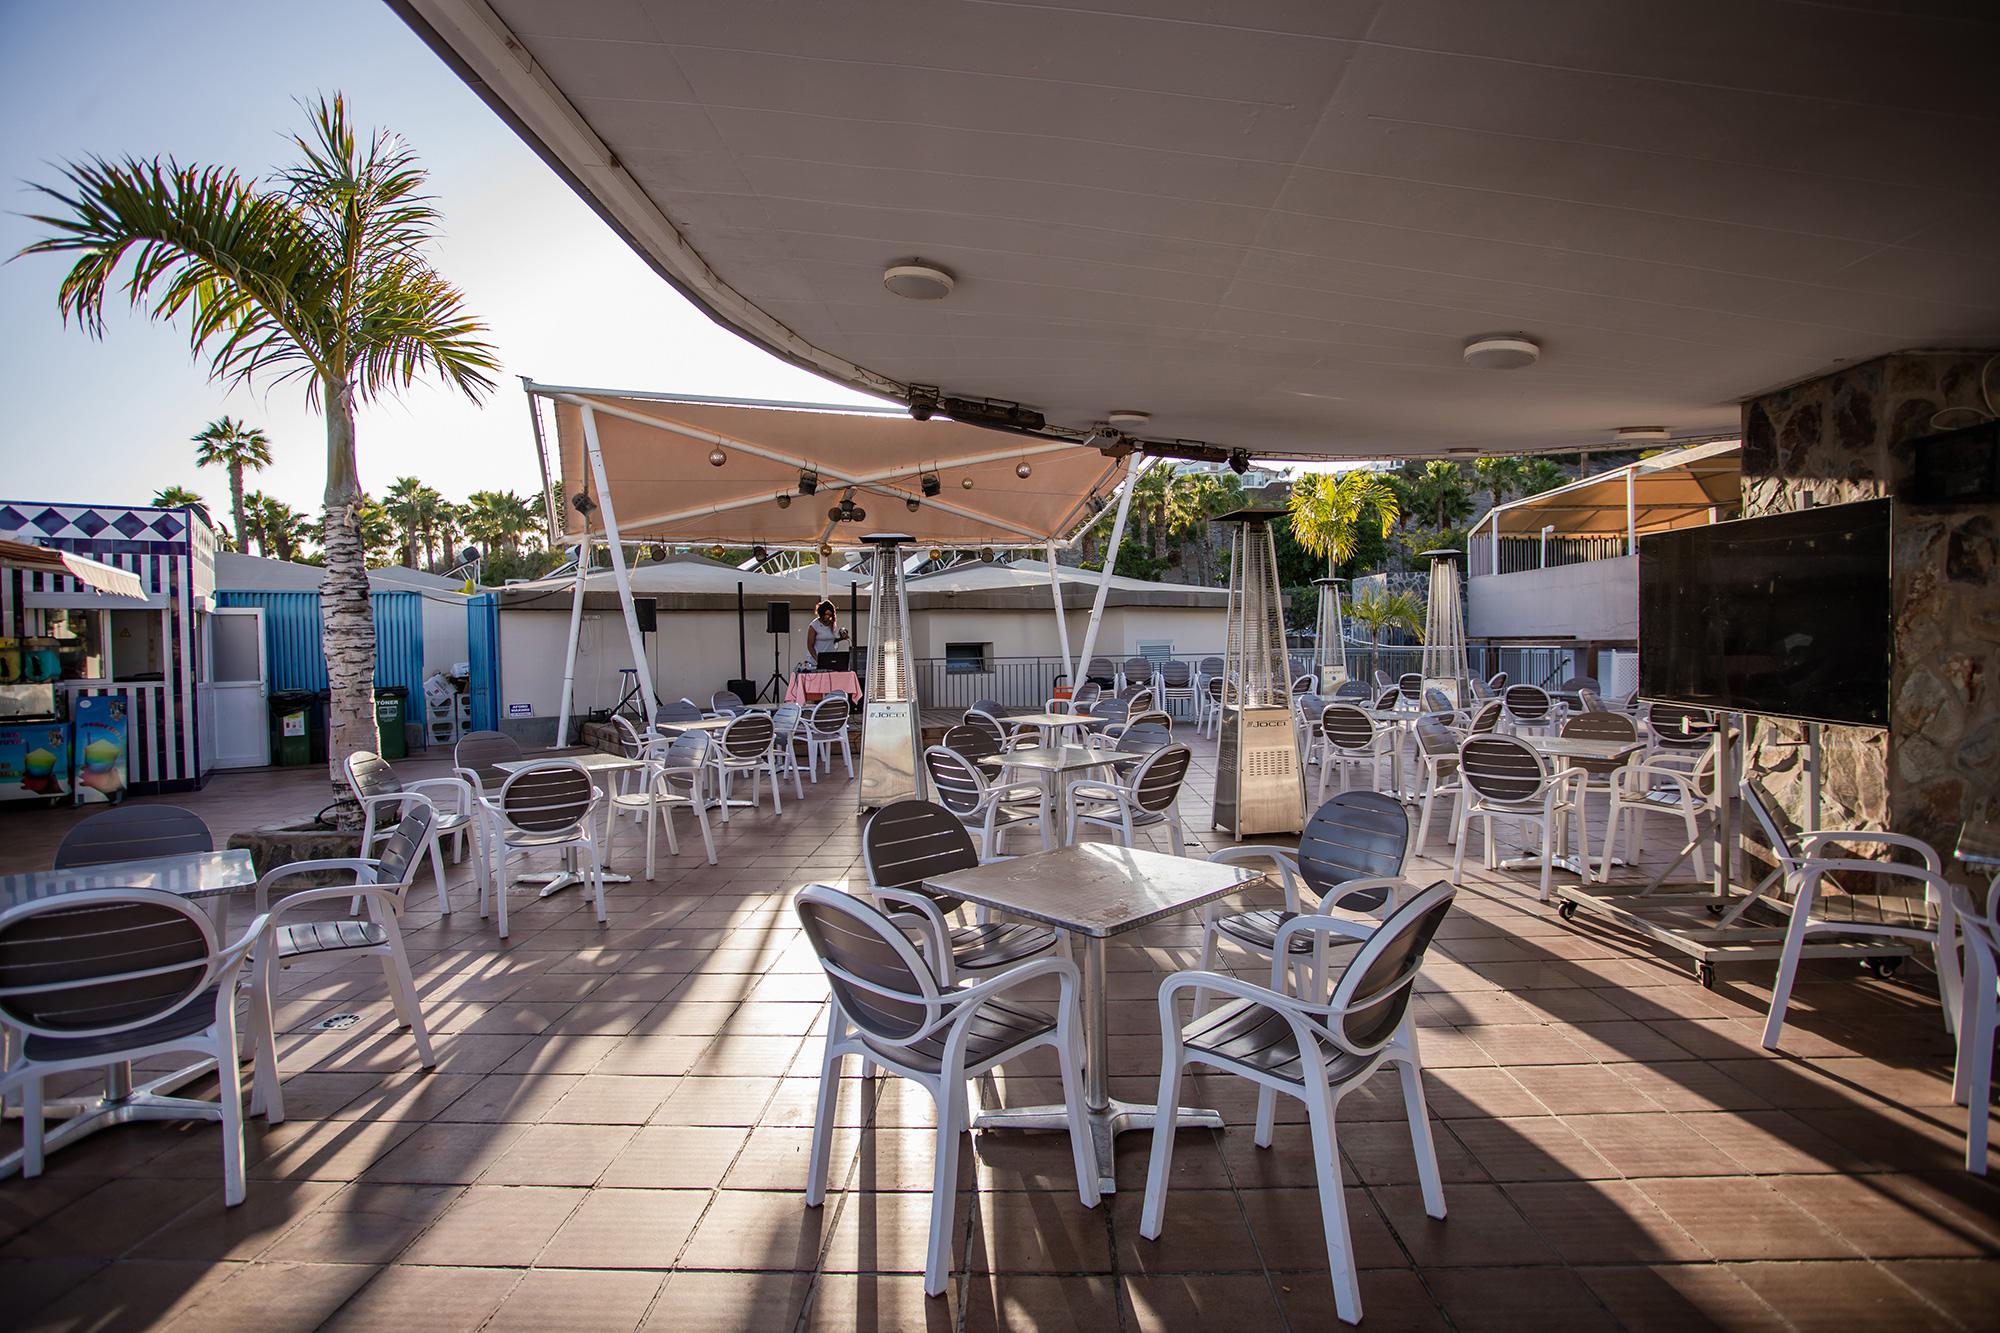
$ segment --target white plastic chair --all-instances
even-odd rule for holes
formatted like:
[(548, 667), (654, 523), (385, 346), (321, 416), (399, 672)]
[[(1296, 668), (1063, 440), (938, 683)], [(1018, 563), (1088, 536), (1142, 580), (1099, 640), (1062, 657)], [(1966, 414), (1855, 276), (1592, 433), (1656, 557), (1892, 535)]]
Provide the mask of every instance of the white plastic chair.
[(1186, 746), (1169, 745), (1146, 756), (1123, 782), (1085, 778), (1068, 782), (1065, 792), (1067, 823), (1066, 843), (1075, 843), (1079, 824), (1110, 829), (1123, 847), (1133, 847), (1135, 828), (1166, 824), (1173, 855), (1184, 855), (1184, 839), (1178, 809), (1178, 796), (1191, 762), (1191, 753)]
[[(1091, 1134), (1085, 1115), (1081, 1074), (1081, 1031), (1076, 1008), (1077, 969), (1066, 959), (1048, 957), (1022, 963), (974, 986), (946, 986), (896, 923), (868, 903), (826, 885), (809, 885), (798, 893), (794, 909), (827, 977), (832, 997), (808, 1169), (806, 1204), (817, 1208), (825, 1199), (842, 1061), (851, 1055), (918, 1084), (934, 1098), (937, 1123), (931, 1220), (924, 1280), (926, 1294), (939, 1295), (946, 1286), (954, 1227), (959, 1149), (975, 1115), (971, 1080), (1035, 1050), (1053, 1047), (1057, 1056), (1081, 1201), (1094, 1208), (1099, 1198)], [(1002, 998), (1023, 985), (1053, 976), (1059, 988), (1055, 1011), (1004, 1002)], [(950, 955), (950, 943), (933, 935), (928, 944), (934, 958)]]
[(1194, 669), (1185, 660), (1170, 660), (1161, 665), (1157, 678), (1161, 705), (1170, 713), (1177, 702), (1186, 704), (1190, 715), (1194, 713), (1197, 702), (1196, 679)]
[(1044, 850), (1054, 846), (1054, 822), (1047, 791), (1039, 782), (988, 783), (977, 764), (943, 745), (927, 747), (922, 760), (937, 802), (959, 819), (977, 838), (982, 858), (999, 858), (1002, 834), (1033, 823), (1039, 832)]
[[(1337, 1316), (1347, 1323), (1360, 1322), (1362, 1310), (1337, 1144), (1336, 1119), (1339, 1103), (1386, 1064), (1397, 1066), (1425, 1213), (1440, 1220), (1447, 1213), (1424, 1094), (1412, 995), (1427, 949), (1456, 896), (1453, 885), (1441, 881), (1413, 895), (1379, 924), (1322, 916), (1293, 917), (1279, 931), (1268, 987), (1213, 972), (1178, 972), (1163, 982), (1159, 998), (1163, 1053), (1140, 1235), (1155, 1241), (1162, 1234), (1183, 1068), (1196, 1063), (1247, 1079), (1260, 1087), (1255, 1143), (1269, 1149), (1273, 1140), (1277, 1092), (1300, 1099), (1307, 1109)], [(1288, 984), (1295, 973), (1287, 964), (1294, 941), (1318, 935), (1362, 943), (1328, 991), (1324, 971), (1314, 972), (1297, 994)], [(1188, 990), (1222, 992), (1232, 1000), (1182, 1026), (1178, 1000)]]
[[(419, 866), (438, 839), (436, 812), (426, 804), (413, 805), (387, 834), (377, 857), (315, 859), (281, 866), (261, 876), (256, 891), (256, 910), (269, 924), (253, 958), (252, 1004), (275, 1008), (278, 970), (302, 959), (336, 956), (343, 958), (378, 957), (391, 1002), (404, 1026), (410, 1028), (421, 1068), (433, 1068), (436, 1062), (398, 921)], [(262, 1112), (272, 1125), (285, 1119), (275, 1033), (267, 1027), (258, 1029), (251, 1099), (251, 1114)], [(273, 905), (272, 890), (286, 879), (323, 872), (344, 872), (352, 877), (348, 884), (282, 893)], [(302, 908), (360, 901), (366, 917), (319, 919), (290, 922), (286, 919)]]
[[(449, 915), (450, 909), (441, 845), (448, 838), (455, 839), (454, 864), (463, 859), (467, 839), (476, 837), (477, 822), (472, 785), (461, 777), (444, 777), (404, 782), (389, 763), (370, 751), (358, 751), (346, 757), (343, 765), (350, 788), (363, 808), (364, 822), (360, 845), (364, 856), (373, 855), (378, 844), (392, 836), (401, 819), (414, 802), (421, 802), (434, 810), (437, 836), (429, 841), (429, 858), (434, 877), (439, 912)], [(484, 870), (479, 857), (474, 858), (475, 879), (483, 880)]]
[(676, 811), (691, 811), (700, 830), (708, 864), (717, 865), (717, 855), (708, 816), (709, 737), (701, 733), (689, 733), (670, 741), (654, 740), (645, 751), (646, 762), (638, 789), (615, 794), (610, 798), (613, 810), (632, 813), (644, 821), (646, 829), (646, 881), (655, 880), (658, 832), (664, 827), (670, 854), (679, 856), (680, 848), (673, 818)]
[(1554, 858), (1566, 844), (1573, 820), (1580, 837), (1582, 828), (1577, 792), (1585, 775), (1581, 769), (1566, 767), (1552, 772), (1543, 757), (1524, 742), (1508, 735), (1469, 736), (1460, 749), (1461, 796), (1455, 818), (1453, 880), (1462, 879), (1468, 830), (1472, 819), (1483, 821), (1485, 866), (1498, 868), (1496, 820), (1511, 820), (1537, 829), (1540, 870), (1539, 900), (1548, 901)]
[(790, 775), (793, 779), (796, 799), (803, 800), (802, 769), (800, 746), (806, 739), (799, 734), (803, 719), (804, 705), (797, 702), (788, 702), (781, 705), (770, 714), (773, 725), (773, 751), (779, 775)]
[[(245, 1198), (246, 1181), (237, 1002), (247, 959), (269, 922), (259, 915), (232, 945), (220, 946), (208, 915), (180, 895), (152, 889), (106, 888), (28, 900), (0, 912), (0, 1020), (23, 1035), (0, 1077), (0, 1104), (19, 1093), (22, 1107), (22, 1176), (33, 1179), (43, 1173), (45, 1153), (44, 1080), (182, 1051), (213, 1057), (220, 1086), (217, 1102), (153, 1095), (146, 1100), (147, 1119), (184, 1118), (221, 1121), (225, 1204), (234, 1207)], [(251, 1024), (269, 1027), (269, 1010), (259, 1003), (248, 1010)]]
[[(608, 920), (602, 877), (603, 853), (596, 829), (595, 814), (601, 798), (586, 769), (577, 762), (555, 759), (532, 764), (509, 775), (496, 793), (481, 802), (486, 818), (490, 858), (488, 881), (492, 886), (499, 938), (508, 937), (507, 893), (512, 860), (531, 852), (560, 851), (568, 858), (582, 857), (578, 867), (587, 896), (594, 900), (599, 923)], [(480, 917), (488, 916), (488, 900), (481, 895)]]
[[(1457, 759), (1464, 736), (1436, 717), (1426, 716), (1417, 721), (1415, 755), (1419, 765), (1419, 790), (1422, 802), (1422, 812), (1415, 845), (1420, 849), (1425, 846), (1435, 807), (1440, 800), (1457, 801), (1464, 792)], [(1448, 839), (1455, 837), (1455, 824), (1448, 822), (1445, 826)]]
[(1616, 856), (1621, 832), (1629, 827), (1630, 859), (1637, 863), (1643, 852), (1646, 817), (1665, 816), (1681, 820), (1686, 837), (1680, 856), (1690, 858), (1696, 879), (1706, 878), (1701, 824), (1715, 816), (1719, 807), (1717, 776), (1718, 751), (1712, 740), (1689, 769), (1686, 755), (1655, 755), (1642, 762), (1626, 764), (1612, 774), (1604, 843), (1596, 875), (1599, 883), (1608, 878), (1609, 867)]
[(849, 738), (849, 721), (853, 707), (846, 695), (832, 695), (815, 704), (805, 716), (806, 737), (809, 749), (808, 763), (814, 774), (815, 784), (821, 765), (830, 775), (833, 749), (838, 746), (849, 778), (854, 776), (852, 753)]
[(1323, 805), (1334, 774), (1339, 773), (1341, 790), (1347, 790), (1348, 768), (1357, 767), (1367, 771), (1369, 790), (1380, 790), (1384, 784), (1383, 774), (1391, 756), (1390, 748), (1397, 735), (1393, 726), (1378, 726), (1365, 712), (1351, 704), (1333, 703), (1322, 709), (1319, 719), (1321, 769), (1316, 800)]
[[(959, 900), (940, 896), (923, 887), (925, 878), (973, 868), (982, 863), (969, 831), (945, 807), (926, 801), (905, 799), (874, 811), (863, 828), (863, 857), (872, 896), (892, 915), (912, 914), (923, 919), (917, 936), (943, 985), (955, 984), (963, 972), (978, 978), (1058, 947), (1057, 932), (1026, 922), (991, 922), (983, 908), (975, 925), (953, 926), (948, 918), (964, 904)], [(941, 953), (933, 948), (940, 939), (949, 947)]]
[(1555, 702), (1547, 692), (1538, 686), (1523, 683), (1507, 687), (1502, 694), (1506, 730), (1511, 734), (1526, 732), (1553, 734), (1559, 725), (1560, 716)]
[(763, 778), (768, 777), (774, 814), (782, 814), (782, 801), (775, 741), (775, 728), (770, 715), (750, 710), (740, 715), (723, 728), (707, 752), (714, 778), (722, 822), (729, 823), (733, 781), (737, 775), (747, 775), (752, 783), (750, 801), (753, 807), (757, 804)]
[(1996, 989), (2000, 986), (2000, 894), (2000, 880), (1989, 886), (1983, 909), (1972, 892), (1955, 884), (1954, 921), (1965, 953), (1957, 1022), (1957, 1055), (1954, 1074), (1954, 1101), (1968, 1107), (1966, 1170), (1979, 1176), (1987, 1173), (1991, 1086), (1996, 1035), (2000, 1035), (2000, 1017), (1996, 1017)]

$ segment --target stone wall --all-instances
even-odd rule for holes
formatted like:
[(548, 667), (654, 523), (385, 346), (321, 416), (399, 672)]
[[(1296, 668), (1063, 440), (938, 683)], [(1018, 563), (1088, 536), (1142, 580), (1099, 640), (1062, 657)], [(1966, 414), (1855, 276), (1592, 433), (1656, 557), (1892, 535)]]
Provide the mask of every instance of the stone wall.
[[(1895, 614), (1889, 731), (1826, 726), (1821, 826), (1892, 829), (1928, 840), (1948, 854), (1961, 822), (1993, 798), (2000, 771), (2000, 529), (1993, 506), (1922, 507), (1899, 501), (1894, 508), (1892, 595)], [(1906, 493), (1912, 470), (1911, 440), (1934, 432), (1932, 417), (1947, 407), (1980, 407), (1979, 374), (1994, 352), (1900, 352), (1750, 400), (1744, 405), (1742, 514), (1749, 517), (1797, 509), (1808, 492), (1821, 505)], [(1748, 771), (1802, 825), (1804, 816), (1803, 727), (1761, 720), (1749, 740)], [(1973, 417), (1955, 412), (1946, 426), (1969, 425)]]

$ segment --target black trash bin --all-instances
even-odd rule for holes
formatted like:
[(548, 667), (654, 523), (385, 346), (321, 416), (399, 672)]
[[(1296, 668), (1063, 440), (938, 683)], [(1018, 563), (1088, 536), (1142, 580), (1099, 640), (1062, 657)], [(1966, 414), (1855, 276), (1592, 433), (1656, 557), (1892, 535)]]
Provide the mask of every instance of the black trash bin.
[(381, 756), (386, 759), (402, 759), (407, 757), (408, 751), (405, 723), (408, 688), (400, 685), (378, 686), (374, 694), (376, 720), (378, 727)]
[(324, 764), (327, 759), (330, 704), (330, 690), (320, 690), (315, 695), (310, 717), (310, 756), (312, 762)]
[(312, 762), (313, 720), (317, 710), (316, 696), (310, 691), (271, 691), (268, 699), (271, 763), (281, 766), (300, 766)]

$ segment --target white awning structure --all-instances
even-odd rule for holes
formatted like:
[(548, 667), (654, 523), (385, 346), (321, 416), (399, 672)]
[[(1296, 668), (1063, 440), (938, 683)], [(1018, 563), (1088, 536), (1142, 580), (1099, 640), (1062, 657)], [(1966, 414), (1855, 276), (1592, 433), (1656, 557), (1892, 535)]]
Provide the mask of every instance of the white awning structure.
[(136, 574), (93, 559), (14, 539), (0, 538), (0, 567), (65, 576), (94, 591), (106, 595), (145, 600), (148, 594)]
[[(650, 393), (527, 385), (531, 399), (552, 404), (565, 536), (572, 541), (604, 538), (612, 525), (624, 541), (781, 548), (860, 548), (862, 534), (886, 529), (909, 533), (917, 546), (1020, 548), (1037, 550), (1067, 542), (1102, 507), (1125, 467), (1095, 449), (936, 418), (918, 422), (905, 411), (792, 403), (723, 401)], [(586, 416), (591, 420), (610, 493), (608, 506), (592, 474)], [(847, 497), (868, 515), (864, 521), (835, 521), (828, 514)], [(813, 479), (814, 494), (800, 494), (802, 473)], [(934, 477), (937, 494), (923, 493)]]
[(1673, 450), (1494, 508), (1473, 531), (1475, 539), (1482, 529), (1496, 537), (1536, 537), (1546, 531), (1553, 537), (1628, 537), (1710, 523), (1716, 511), (1733, 512), (1740, 502), (1741, 443), (1732, 439)]

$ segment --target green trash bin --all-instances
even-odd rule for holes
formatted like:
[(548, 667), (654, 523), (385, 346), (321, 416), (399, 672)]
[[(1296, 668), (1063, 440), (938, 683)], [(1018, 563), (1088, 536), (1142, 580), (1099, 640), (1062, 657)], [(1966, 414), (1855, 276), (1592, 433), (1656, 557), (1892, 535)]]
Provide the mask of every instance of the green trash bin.
[(408, 753), (405, 723), (405, 709), (408, 691), (404, 686), (378, 687), (375, 692), (375, 706), (380, 742), (380, 753), (383, 758), (392, 760), (406, 758)]
[(273, 691), (269, 696), (270, 753), (272, 764), (283, 766), (302, 766), (311, 762), (310, 719), (317, 700), (310, 691)]

